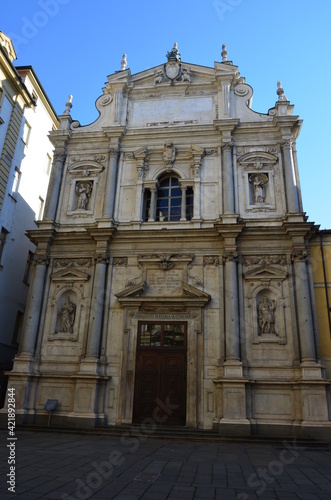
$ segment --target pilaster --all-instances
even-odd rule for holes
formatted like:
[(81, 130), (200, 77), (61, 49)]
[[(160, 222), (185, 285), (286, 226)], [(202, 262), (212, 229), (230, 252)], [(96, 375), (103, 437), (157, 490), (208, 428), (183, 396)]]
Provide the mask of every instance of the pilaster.
[(23, 333), (18, 356), (16, 358), (14, 364), (14, 370), (22, 371), (22, 361), (29, 373), (30, 369), (30, 362), (33, 358), (35, 353), (35, 348), (38, 332), (42, 308), (46, 275), (49, 262), (49, 256), (50, 246), (54, 237), (54, 230), (39, 231), (33, 233), (39, 236), (38, 246), (34, 260), (34, 270), (25, 315), (23, 326)]
[(297, 183), (295, 173), (295, 169), (294, 165), (292, 143), (292, 139), (283, 139), (282, 148), (284, 163), (285, 176), (285, 180), (286, 186), (285, 186), (287, 202), (287, 209), (289, 213), (295, 213), (299, 212), (299, 200)]
[(316, 354), (314, 336), (314, 330), (309, 286), (307, 264), (307, 254), (305, 250), (299, 249), (295, 249), (292, 255), (292, 261), (294, 269), (295, 283), (295, 291), (298, 329), (300, 345), (300, 356), (302, 362), (316, 362)]
[(108, 150), (109, 159), (108, 164), (108, 168), (106, 182), (104, 202), (103, 209), (103, 217), (112, 219), (113, 218), (115, 198), (116, 184), (117, 176), (118, 160), (120, 152), (118, 145), (111, 145)]
[(82, 361), (80, 369), (80, 374), (97, 374), (98, 370), (100, 351), (105, 300), (107, 271), (109, 260), (109, 249), (110, 239), (113, 233), (113, 229), (107, 230), (100, 230), (97, 229), (89, 231), (91, 235), (96, 241), (96, 248), (94, 260), (95, 264), (95, 268), (91, 302), (90, 307), (91, 312), (88, 330), (86, 353), (85, 357)]
[(118, 167), (118, 160), (120, 153), (120, 146), (123, 135), (125, 131), (125, 127), (117, 125), (118, 126), (107, 127), (103, 127), (104, 134), (109, 138), (108, 153), (108, 158), (109, 156), (104, 198), (103, 211), (103, 218), (113, 220), (115, 202)]
[(194, 192), (193, 221), (195, 220), (197, 221), (201, 219), (201, 183), (200, 172), (203, 158), (205, 154), (205, 150), (203, 148), (196, 146), (192, 146), (191, 149), (192, 158), (191, 160), (191, 164), (194, 176)]
[(44, 219), (47, 220), (53, 221), (55, 220), (59, 197), (64, 165), (66, 158), (66, 140), (61, 148), (56, 148), (54, 153), (53, 160), (53, 166), (51, 172), (51, 176), (47, 193), (45, 209), (44, 214)]

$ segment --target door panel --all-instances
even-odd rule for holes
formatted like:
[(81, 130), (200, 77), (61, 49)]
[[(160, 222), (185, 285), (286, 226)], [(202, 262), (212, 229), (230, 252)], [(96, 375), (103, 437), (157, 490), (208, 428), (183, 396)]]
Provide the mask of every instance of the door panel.
[[(133, 421), (140, 424), (145, 418), (152, 418), (157, 423), (171, 425), (185, 425), (186, 421), (186, 343), (180, 341), (181, 348), (174, 342), (170, 347), (168, 340), (169, 336), (166, 332), (170, 332), (169, 323), (165, 326), (161, 325), (161, 341), (159, 346), (153, 346), (146, 347), (146, 325), (140, 329), (144, 336), (144, 342), (142, 343), (138, 334), (138, 346), (137, 353)], [(182, 325), (175, 325), (179, 329)], [(150, 330), (152, 330), (153, 325), (147, 325), (151, 327)]]

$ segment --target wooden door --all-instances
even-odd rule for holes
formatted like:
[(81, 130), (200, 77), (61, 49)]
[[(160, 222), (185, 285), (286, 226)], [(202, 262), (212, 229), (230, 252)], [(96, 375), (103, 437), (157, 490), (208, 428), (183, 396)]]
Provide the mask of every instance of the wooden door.
[(185, 425), (186, 421), (186, 323), (171, 322), (154, 324), (149, 322), (138, 324), (138, 338), (136, 368), (134, 403), (133, 419), (134, 423), (141, 423), (145, 418), (153, 419), (157, 424), (166, 425)]

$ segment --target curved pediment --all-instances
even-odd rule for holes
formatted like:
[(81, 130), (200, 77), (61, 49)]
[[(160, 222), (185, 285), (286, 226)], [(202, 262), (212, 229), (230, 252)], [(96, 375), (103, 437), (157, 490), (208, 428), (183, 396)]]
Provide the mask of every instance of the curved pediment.
[(270, 153), (261, 151), (252, 151), (247, 153), (246, 153), (239, 157), (238, 160), (238, 164), (245, 166), (251, 165), (255, 166), (264, 165), (274, 165), (278, 160), (277, 156), (274, 155)]
[[(68, 171), (71, 175), (84, 176), (86, 177), (99, 175), (103, 171), (105, 167), (97, 161), (92, 161), (88, 159), (81, 160), (81, 159), (78, 160), (74, 157), (71, 159), (75, 162), (69, 166)], [(106, 160), (106, 156), (104, 154), (100, 159), (100, 161)]]

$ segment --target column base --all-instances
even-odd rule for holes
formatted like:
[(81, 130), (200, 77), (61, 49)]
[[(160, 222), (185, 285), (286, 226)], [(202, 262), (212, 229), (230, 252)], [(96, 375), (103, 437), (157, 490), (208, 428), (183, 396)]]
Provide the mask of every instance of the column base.
[(236, 436), (240, 437), (245, 436), (251, 436), (251, 426), (249, 420), (245, 419), (235, 419), (221, 418), (219, 425), (219, 434), (226, 436)]
[(14, 358), (13, 368), (11, 372), (7, 372), (6, 375), (11, 375), (14, 373), (28, 374), (33, 373), (33, 370), (34, 358), (31, 354), (27, 353), (21, 353)]
[(224, 376), (225, 378), (236, 379), (242, 379), (243, 377), (243, 369), (242, 362), (238, 360), (229, 360), (224, 362)]
[(88, 375), (100, 376), (99, 363), (99, 358), (97, 358), (90, 356), (92, 357), (86, 357), (81, 361), (80, 370), (77, 375), (78, 376), (83, 376), (85, 375), (90, 376)]
[(238, 222), (239, 215), (232, 213), (225, 213), (221, 215), (220, 216), (220, 222), (223, 224), (237, 224)]
[(313, 360), (306, 360), (308, 361), (303, 361), (300, 365), (303, 380), (319, 380), (324, 379), (322, 366), (315, 361)]

